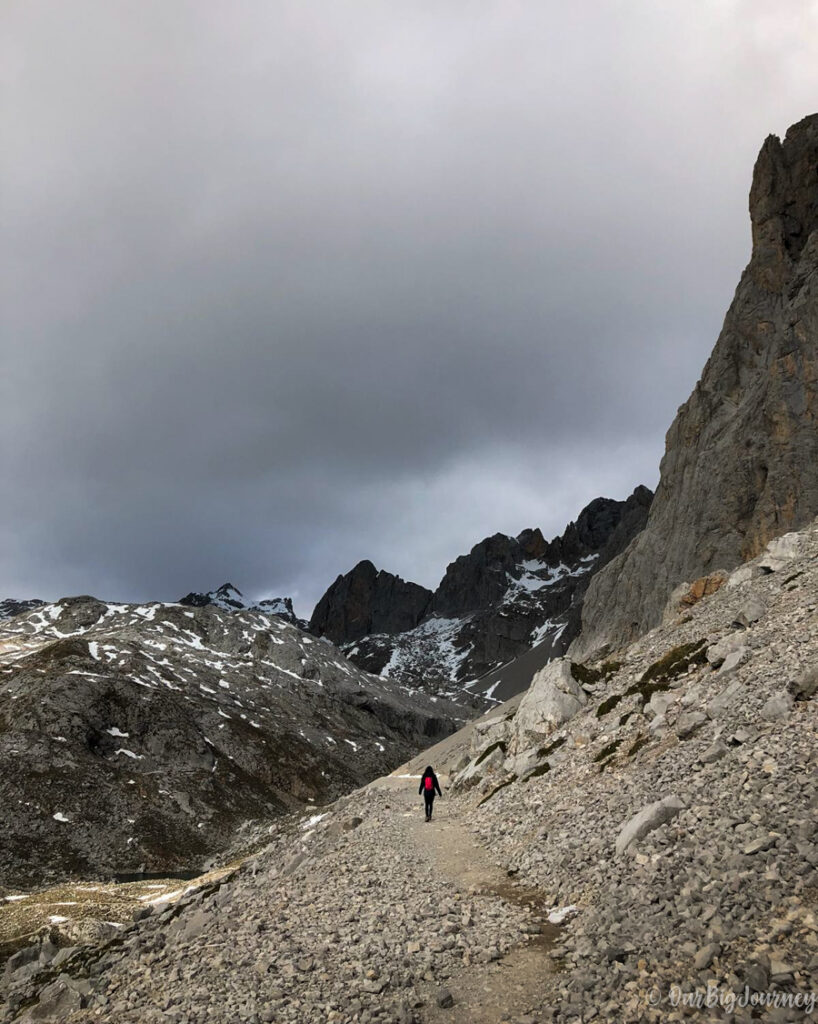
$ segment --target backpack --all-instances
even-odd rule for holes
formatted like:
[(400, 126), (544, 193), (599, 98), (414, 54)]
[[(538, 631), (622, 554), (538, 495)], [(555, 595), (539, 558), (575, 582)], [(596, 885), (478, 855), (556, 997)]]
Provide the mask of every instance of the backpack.
[(434, 787), (433, 776), (427, 775), (424, 780), (424, 784), (426, 792), (432, 791)]

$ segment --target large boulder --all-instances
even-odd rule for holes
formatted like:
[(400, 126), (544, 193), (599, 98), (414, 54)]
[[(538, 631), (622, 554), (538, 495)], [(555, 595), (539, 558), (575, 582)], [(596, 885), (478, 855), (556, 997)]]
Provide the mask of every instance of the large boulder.
[(571, 661), (561, 658), (549, 663), (535, 675), (529, 689), (523, 697), (514, 720), (514, 752), (521, 752), (553, 732), (576, 715), (587, 702), (586, 695), (571, 673)]

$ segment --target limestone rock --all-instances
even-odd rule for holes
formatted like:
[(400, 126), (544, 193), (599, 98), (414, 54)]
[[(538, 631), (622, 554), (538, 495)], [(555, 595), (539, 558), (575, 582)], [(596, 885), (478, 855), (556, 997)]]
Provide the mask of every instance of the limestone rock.
[(310, 629), (317, 634), (326, 636), (335, 643), (353, 641), (372, 633), (388, 633), (409, 630), (419, 623), (428, 607), (432, 594), (429, 590), (390, 573), (377, 570), (371, 561), (363, 560), (345, 575), (339, 576), (319, 601), (310, 620)]
[(516, 751), (521, 751), (532, 745), (536, 738), (547, 736), (573, 717), (587, 702), (586, 695), (571, 673), (571, 662), (566, 659), (557, 659), (546, 666), (536, 674), (529, 689), (524, 696), (513, 721)]
[(621, 854), (633, 843), (639, 840), (655, 829), (670, 821), (685, 809), (685, 805), (678, 797), (671, 795), (647, 806), (637, 813), (625, 824), (616, 840), (615, 847), (617, 853)]
[[(569, 651), (580, 660), (606, 643), (615, 648), (658, 624), (670, 593), (680, 583), (757, 557), (773, 539), (807, 524), (818, 512), (818, 391), (813, 384), (818, 374), (818, 204), (815, 200), (815, 167), (818, 160), (818, 115), (811, 115), (789, 129), (783, 142), (772, 135), (765, 141), (755, 166), (750, 196), (753, 248), (719, 338), (696, 387), (668, 431), (659, 484), (645, 528), (628, 548), (591, 580), (582, 611), (582, 634)], [(783, 538), (767, 552), (760, 564), (774, 570), (793, 556), (792, 544)]]

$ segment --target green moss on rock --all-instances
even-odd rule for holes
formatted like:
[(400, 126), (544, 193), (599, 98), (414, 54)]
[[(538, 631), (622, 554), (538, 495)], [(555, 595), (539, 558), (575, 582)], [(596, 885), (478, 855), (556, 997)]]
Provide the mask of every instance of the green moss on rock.
[(600, 750), (595, 756), (593, 760), (598, 763), (605, 760), (613, 754), (622, 743), (622, 738), (619, 738), (612, 741)]

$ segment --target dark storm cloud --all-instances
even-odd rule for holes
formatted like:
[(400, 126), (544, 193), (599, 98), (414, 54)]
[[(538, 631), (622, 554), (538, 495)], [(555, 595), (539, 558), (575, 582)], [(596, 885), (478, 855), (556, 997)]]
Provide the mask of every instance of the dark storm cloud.
[(749, 249), (746, 197), (754, 155), (768, 131), (780, 132), (815, 107), (816, 8), (800, 3), (632, 3), (441, 3), (36, 3), (4, 7), (3, 85), (3, 500), (0, 591), (21, 595), (88, 591), (119, 598), (172, 597), (230, 579), (249, 593), (295, 593), (304, 613), (330, 580), (362, 557), (433, 586), (448, 561), (487, 533), (536, 525), (554, 534), (599, 492), (623, 498), (637, 482), (655, 483), (665, 429), (703, 366)]

